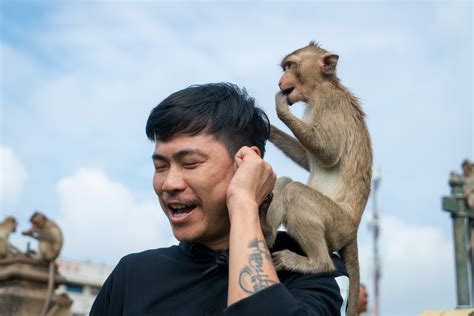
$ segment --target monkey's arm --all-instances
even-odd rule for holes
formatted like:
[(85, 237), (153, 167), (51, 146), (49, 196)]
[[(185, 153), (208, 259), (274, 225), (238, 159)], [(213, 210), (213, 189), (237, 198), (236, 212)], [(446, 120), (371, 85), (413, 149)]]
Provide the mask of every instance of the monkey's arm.
[(55, 234), (47, 232), (30, 229), (30, 230), (21, 233), (24, 235), (29, 236), (33, 238), (38, 240), (43, 241), (53, 242), (57, 240)]
[(286, 97), (280, 91), (276, 95), (276, 107), (278, 116), (290, 129), (303, 146), (313, 153), (314, 153), (319, 162), (325, 167), (329, 168), (337, 164), (342, 154), (345, 139), (341, 134), (341, 130), (336, 126), (332, 126), (331, 132), (314, 124), (308, 124), (298, 118), (291, 113), (289, 109), (289, 105)]
[(292, 137), (276, 127), (271, 124), (270, 137), (270, 141), (276, 146), (280, 149), (291, 159), (296, 163), (308, 171), (309, 171), (309, 164), (305, 148), (301, 144), (298, 140)]

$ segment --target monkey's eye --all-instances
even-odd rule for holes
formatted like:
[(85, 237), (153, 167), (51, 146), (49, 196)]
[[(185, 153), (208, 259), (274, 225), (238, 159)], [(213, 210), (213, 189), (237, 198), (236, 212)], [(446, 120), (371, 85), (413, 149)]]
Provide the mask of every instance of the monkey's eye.
[(290, 69), (294, 64), (293, 62), (289, 61), (288, 61), (284, 63), (282, 67), (284, 72), (285, 71), (286, 71)]

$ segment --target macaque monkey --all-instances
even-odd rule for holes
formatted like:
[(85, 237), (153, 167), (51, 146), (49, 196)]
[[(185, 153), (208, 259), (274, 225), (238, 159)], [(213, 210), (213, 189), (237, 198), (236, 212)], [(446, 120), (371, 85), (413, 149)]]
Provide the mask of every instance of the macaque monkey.
[(22, 232), (23, 235), (29, 236), (38, 240), (39, 244), (38, 249), (38, 258), (49, 262), (55, 260), (59, 255), (63, 243), (63, 239), (62, 232), (58, 225), (53, 221), (49, 219), (43, 214), (39, 212), (35, 212), (30, 219), (32, 226), (29, 230)]
[[(339, 251), (346, 264), (350, 279), (349, 307), (348, 315), (355, 315), (357, 311), (359, 284), (359, 270), (357, 240), (358, 226), (370, 193), (371, 183), (372, 153), (370, 137), (364, 119), (365, 115), (360, 106), (358, 100), (340, 81), (336, 75), (338, 56), (323, 49), (313, 42), (307, 46), (297, 50), (285, 57), (281, 63), (284, 72), (279, 82), (280, 91), (276, 95), (276, 109), (278, 117), (287, 125), (296, 138), (288, 135), (274, 126), (271, 126), (270, 141), (283, 151), (287, 156), (310, 173), (307, 185), (293, 181), (287, 177), (279, 178), (274, 189), (274, 197), (267, 214), (263, 229), (270, 247), (273, 245), (278, 227), (282, 224), (286, 227), (288, 234), (298, 242), (306, 256), (302, 256), (288, 250), (278, 251), (273, 254), (276, 270), (290, 270), (302, 273), (316, 273), (334, 271), (335, 267), (330, 257), (330, 252)], [(307, 105), (303, 121), (290, 112), (289, 106), (301, 100)]]
[(474, 209), (474, 163), (471, 163), (468, 159), (464, 160), (462, 164), (464, 180), (463, 190), (466, 198), (466, 202), (469, 208)]
[(49, 262), (49, 272), (47, 296), (40, 315), (45, 316), (48, 310), (52, 297), (54, 286), (54, 278), (55, 270), (54, 261), (59, 255), (63, 242), (63, 237), (62, 232), (58, 225), (53, 221), (40, 212), (35, 212), (30, 219), (32, 225), (29, 230), (22, 232), (22, 234), (37, 239), (39, 243), (38, 250), (38, 255), (39, 259)]
[(4, 258), (11, 254), (15, 252), (14, 250), (15, 248), (11, 245), (10, 244), (8, 239), (10, 234), (16, 231), (17, 226), (17, 222), (15, 218), (13, 217), (6, 217), (2, 223), (0, 223), (0, 259)]

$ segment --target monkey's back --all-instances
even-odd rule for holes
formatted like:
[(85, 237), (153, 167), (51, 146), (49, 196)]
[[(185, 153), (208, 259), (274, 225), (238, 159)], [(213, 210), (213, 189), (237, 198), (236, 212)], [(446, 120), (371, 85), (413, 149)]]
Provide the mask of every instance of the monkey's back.
[(58, 257), (62, 247), (63, 243), (63, 235), (61, 230), (57, 224), (50, 220), (47, 224), (46, 231), (47, 229), (52, 240), (46, 241), (40, 241), (38, 246), (39, 254), (41, 258), (47, 261), (52, 261)]

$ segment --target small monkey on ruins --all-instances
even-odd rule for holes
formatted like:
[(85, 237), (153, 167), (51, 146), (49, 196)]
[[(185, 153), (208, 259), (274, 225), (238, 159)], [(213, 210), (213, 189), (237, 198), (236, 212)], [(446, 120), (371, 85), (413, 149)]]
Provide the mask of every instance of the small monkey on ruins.
[(63, 242), (63, 237), (62, 232), (58, 225), (53, 221), (49, 219), (43, 214), (39, 212), (35, 212), (32, 216), (30, 220), (32, 227), (28, 230), (21, 233), (24, 235), (26, 235), (36, 239), (39, 241), (38, 251), (38, 255), (40, 259), (47, 261), (52, 261), (56, 259), (59, 255)]
[(467, 204), (469, 208), (474, 209), (474, 163), (471, 163), (468, 159), (464, 160), (462, 164), (464, 180), (463, 190), (465, 195), (466, 201)]
[[(371, 143), (363, 112), (356, 97), (342, 84), (336, 75), (337, 55), (328, 52), (313, 42), (307, 46), (297, 50), (285, 57), (281, 63), (284, 72), (279, 82), (280, 91), (276, 96), (276, 108), (278, 117), (287, 125), (296, 138), (288, 135), (274, 126), (271, 126), (270, 141), (283, 151), (287, 156), (310, 173), (307, 185), (293, 181), (287, 177), (279, 178), (275, 186), (273, 201), (266, 216), (266, 222), (263, 226), (270, 247), (274, 243), (277, 228), (283, 223), (289, 233), (299, 244), (307, 257), (285, 250), (274, 253), (275, 268), (305, 273), (333, 272), (335, 268), (329, 253), (338, 250), (346, 264), (350, 279), (349, 309), (347, 314), (355, 315), (357, 311), (359, 280), (359, 270), (357, 240), (357, 230), (370, 193), (371, 183), (372, 154)], [(301, 100), (307, 105), (303, 121), (290, 112), (289, 106)]]
[(14, 247), (10, 244), (8, 239), (10, 234), (16, 231), (17, 226), (17, 222), (15, 218), (13, 217), (6, 217), (2, 223), (0, 223), (0, 259), (6, 257), (10, 254), (16, 252)]
[(39, 243), (38, 250), (38, 255), (39, 259), (49, 262), (49, 273), (47, 295), (40, 316), (45, 316), (49, 308), (51, 301), (54, 288), (54, 279), (55, 269), (54, 260), (58, 257), (62, 247), (63, 241), (63, 237), (62, 232), (58, 225), (53, 221), (40, 212), (35, 212), (30, 219), (32, 225), (29, 230), (22, 232), (22, 234), (37, 239)]

